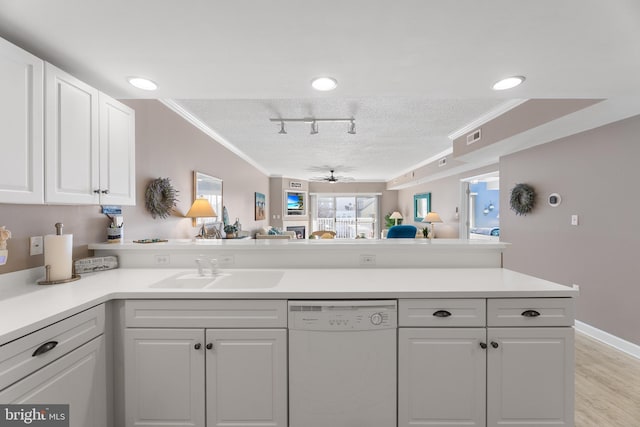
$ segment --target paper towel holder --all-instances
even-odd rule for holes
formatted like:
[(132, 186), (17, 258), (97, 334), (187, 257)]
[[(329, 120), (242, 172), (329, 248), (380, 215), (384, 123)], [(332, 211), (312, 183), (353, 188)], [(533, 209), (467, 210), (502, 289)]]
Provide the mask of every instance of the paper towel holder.
[(73, 272), (71, 277), (67, 279), (59, 280), (50, 280), (50, 271), (51, 265), (45, 265), (45, 279), (37, 282), (40, 285), (51, 285), (67, 283), (79, 280), (81, 276), (75, 273), (75, 267)]
[[(51, 285), (67, 283), (79, 280), (82, 276), (75, 274), (75, 267), (72, 262), (72, 275), (70, 278), (58, 280), (51, 280), (50, 275), (51, 265), (45, 265), (45, 279), (37, 282), (40, 285)], [(56, 223), (55, 225), (56, 231), (56, 235), (62, 235), (62, 229), (64, 225), (61, 223)]]

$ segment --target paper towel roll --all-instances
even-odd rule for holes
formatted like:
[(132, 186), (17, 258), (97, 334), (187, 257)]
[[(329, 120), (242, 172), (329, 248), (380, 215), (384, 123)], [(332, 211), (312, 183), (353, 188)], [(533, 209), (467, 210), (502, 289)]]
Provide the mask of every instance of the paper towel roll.
[(44, 239), (44, 260), (45, 266), (50, 264), (50, 272), (49, 281), (65, 280), (72, 277), (72, 259), (73, 237), (72, 233), (63, 235), (46, 235)]

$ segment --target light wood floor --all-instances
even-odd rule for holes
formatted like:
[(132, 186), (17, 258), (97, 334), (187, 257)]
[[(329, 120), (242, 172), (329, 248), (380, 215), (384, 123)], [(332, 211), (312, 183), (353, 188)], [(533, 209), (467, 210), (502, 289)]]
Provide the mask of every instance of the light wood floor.
[(619, 351), (588, 337), (576, 331), (576, 400), (575, 427), (640, 427), (640, 360)]

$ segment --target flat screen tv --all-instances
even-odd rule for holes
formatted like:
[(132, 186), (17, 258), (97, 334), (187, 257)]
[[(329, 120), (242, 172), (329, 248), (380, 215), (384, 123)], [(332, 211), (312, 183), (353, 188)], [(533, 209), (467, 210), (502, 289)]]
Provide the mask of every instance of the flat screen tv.
[(296, 192), (286, 191), (286, 209), (287, 215), (306, 215), (305, 203), (306, 193), (304, 192)]

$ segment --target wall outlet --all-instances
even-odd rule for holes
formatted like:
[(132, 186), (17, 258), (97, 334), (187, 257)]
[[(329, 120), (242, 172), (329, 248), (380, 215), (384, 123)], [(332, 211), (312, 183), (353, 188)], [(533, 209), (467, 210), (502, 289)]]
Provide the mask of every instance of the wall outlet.
[(376, 264), (376, 256), (374, 255), (360, 255), (360, 265), (363, 266), (372, 266)]
[(578, 216), (579, 215), (571, 215), (571, 225), (576, 226), (578, 226), (579, 225)]
[(168, 255), (155, 255), (155, 264), (158, 265), (169, 265), (170, 263), (170, 256)]
[(43, 254), (43, 236), (32, 236), (34, 237), (30, 237), (30, 254), (31, 256)]

